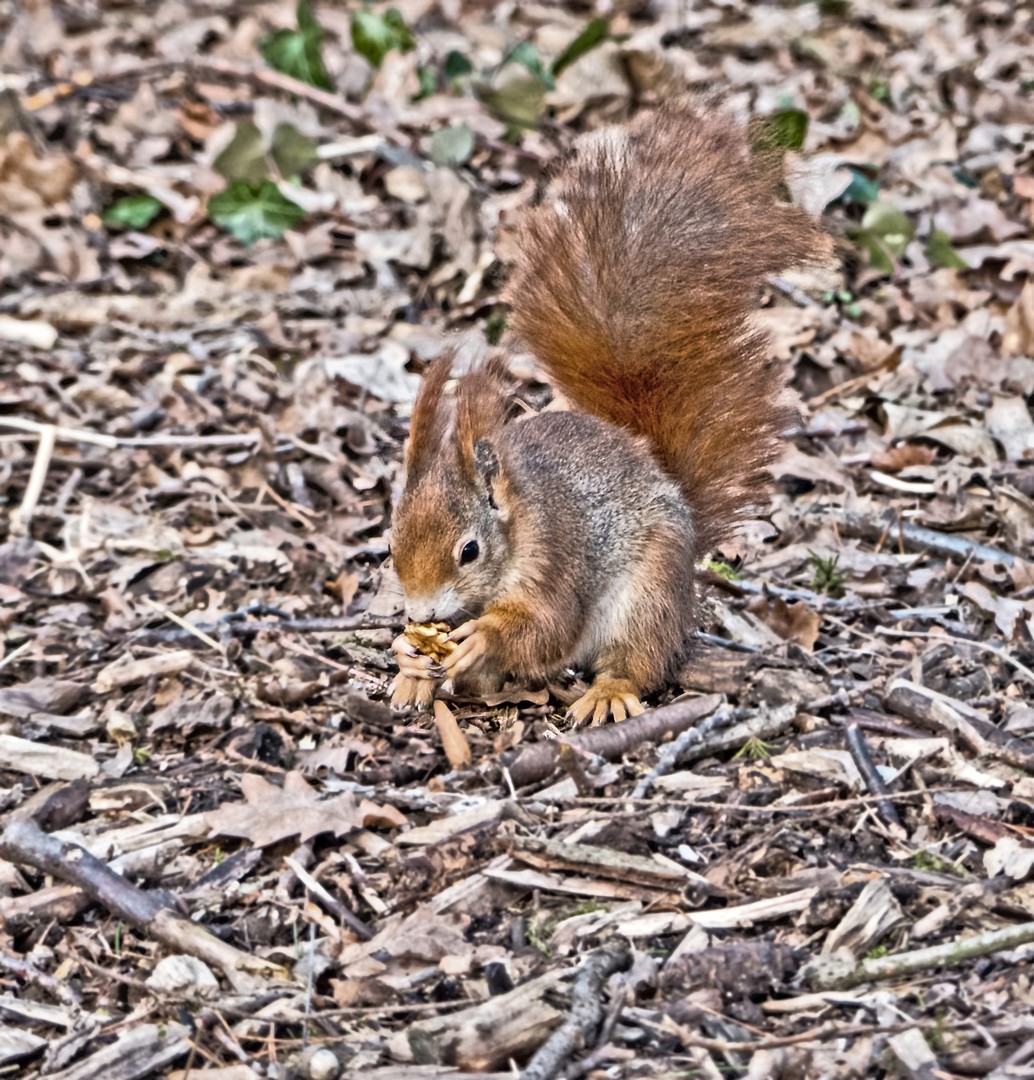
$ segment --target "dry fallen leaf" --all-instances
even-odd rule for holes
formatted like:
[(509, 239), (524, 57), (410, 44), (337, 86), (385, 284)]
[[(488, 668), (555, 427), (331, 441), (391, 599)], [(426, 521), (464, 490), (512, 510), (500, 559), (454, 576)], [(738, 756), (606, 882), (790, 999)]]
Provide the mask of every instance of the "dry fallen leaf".
[(807, 650), (813, 649), (819, 634), (821, 623), (821, 616), (802, 602), (789, 603), (778, 597), (763, 596), (753, 599), (747, 609), (758, 616), (782, 638), (796, 642)]
[(443, 702), (435, 699), (433, 706), (435, 722), (442, 740), (443, 749), (450, 764), (454, 769), (466, 767), (470, 762), (472, 757), (469, 742), (457, 723), (454, 712)]
[(205, 813), (205, 821), (212, 835), (236, 836), (248, 839), (257, 847), (264, 847), (297, 834), (303, 842), (326, 831), (340, 837), (366, 827), (398, 827), (406, 823), (406, 817), (392, 806), (379, 806), (368, 800), (360, 800), (348, 791), (323, 799), (298, 772), (288, 772), (282, 788), (255, 774), (245, 774), (240, 781), (245, 803), (224, 803), (219, 809)]

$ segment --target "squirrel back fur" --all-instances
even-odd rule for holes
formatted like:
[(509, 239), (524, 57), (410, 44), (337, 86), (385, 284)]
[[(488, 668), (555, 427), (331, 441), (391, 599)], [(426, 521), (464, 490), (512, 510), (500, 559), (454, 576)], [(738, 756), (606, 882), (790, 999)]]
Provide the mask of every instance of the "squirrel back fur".
[(693, 513), (696, 558), (711, 550), (759, 500), (765, 484), (765, 468), (777, 455), (780, 435), (798, 419), (785, 394), (785, 373), (769, 359), (766, 335), (751, 321), (766, 276), (828, 255), (828, 242), (815, 220), (781, 198), (782, 174), (772, 155), (752, 153), (746, 131), (726, 114), (679, 104), (641, 115), (628, 124), (582, 137), (538, 207), (525, 216), (518, 238), (516, 266), (507, 291), (513, 329), (543, 366), (550, 379), (576, 407), (647, 438), (662, 467), (678, 482)]

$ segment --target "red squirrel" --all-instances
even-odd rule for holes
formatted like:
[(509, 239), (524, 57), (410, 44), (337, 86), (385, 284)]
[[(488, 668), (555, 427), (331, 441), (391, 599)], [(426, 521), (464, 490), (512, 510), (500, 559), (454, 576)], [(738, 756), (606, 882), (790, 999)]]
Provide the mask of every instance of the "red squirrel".
[(539, 682), (569, 666), (593, 671), (593, 684), (568, 710), (576, 721), (619, 719), (642, 712), (641, 695), (662, 685), (684, 661), (695, 625), (698, 564), (758, 503), (782, 433), (797, 420), (785, 396), (786, 373), (769, 358), (766, 337), (751, 321), (766, 276), (828, 255), (828, 240), (810, 215), (782, 200), (783, 175), (773, 154), (752, 152), (748, 134), (728, 114), (675, 104), (580, 138), (539, 205), (527, 213), (518, 232), (516, 264), (506, 292), (512, 328), (572, 408), (511, 420), (505, 361), (497, 355), (450, 383), (452, 358), (445, 354), (430, 365), (413, 408), (404, 489), (393, 514), (393, 555), (410, 622), (447, 622), (456, 648), (439, 662), (420, 654), (401, 636), (393, 645), (401, 670), (393, 685), (393, 706), (426, 705), (445, 677), (475, 694), (497, 689), (506, 675)]

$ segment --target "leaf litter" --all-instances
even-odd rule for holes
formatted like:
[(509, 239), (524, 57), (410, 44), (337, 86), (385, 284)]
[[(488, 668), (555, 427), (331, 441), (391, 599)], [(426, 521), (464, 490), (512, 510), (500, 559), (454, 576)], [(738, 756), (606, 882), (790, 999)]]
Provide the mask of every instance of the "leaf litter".
[[(836, 4), (458, 8), (423, 0), (352, 10), (327, 5), (186, 3), (153, 7), (0, 3), (0, 1055), (2, 1076), (443, 1076), (449, 1074), (551, 1076), (1007, 1076), (1030, 1069), (1034, 683), (1034, 105), (1025, 61), (1034, 45), (1021, 5), (895, 6), (882, 0)], [(777, 467), (769, 514), (714, 560), (701, 646), (652, 711), (615, 728), (571, 733), (557, 709), (579, 695), (575, 677), (542, 693), (511, 686), (491, 704), (454, 698), (405, 716), (387, 708), (399, 604), (388, 561), (390, 509), (413, 390), (446, 332), (479, 349), (506, 328), (498, 297), (519, 213), (554, 156), (580, 131), (626, 116), (633, 102), (713, 86), (771, 120), (771, 136), (802, 158), (794, 196), (825, 211), (840, 251), (840, 279), (778, 278), (760, 315), (803, 400), (804, 427)], [(530, 407), (547, 400), (529, 357), (514, 357)]]

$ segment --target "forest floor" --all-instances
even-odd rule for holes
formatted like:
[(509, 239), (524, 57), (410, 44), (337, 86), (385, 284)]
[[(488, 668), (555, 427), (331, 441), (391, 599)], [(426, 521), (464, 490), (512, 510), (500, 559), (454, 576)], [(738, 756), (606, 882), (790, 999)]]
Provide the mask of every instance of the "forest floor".
[[(329, 4), (0, 0), (0, 1077), (118, 1080), (150, 1076), (415, 1078), (464, 1074), (537, 1077), (1034, 1077), (1034, 36), (1027, 7), (997, 0), (932, 6), (869, 0), (772, 5), (720, 0), (687, 4), (547, 5), (401, 0), (393, 10)], [(391, 496), (419, 374), (449, 332), (492, 343), (506, 330), (500, 300), (513, 227), (546, 168), (578, 133), (684, 91), (718, 88), (732, 109), (770, 117), (783, 143), (807, 154), (837, 247), (839, 278), (806, 273), (773, 281), (761, 316), (802, 400), (804, 427), (775, 470), (770, 513), (721, 554), (698, 652), (641, 719), (577, 731), (563, 718), (577, 676), (552, 696), (519, 688), (489, 703), (443, 695), (432, 716), (387, 707), (398, 606), (386, 565)], [(527, 355), (512, 360), (531, 408), (549, 400)]]

